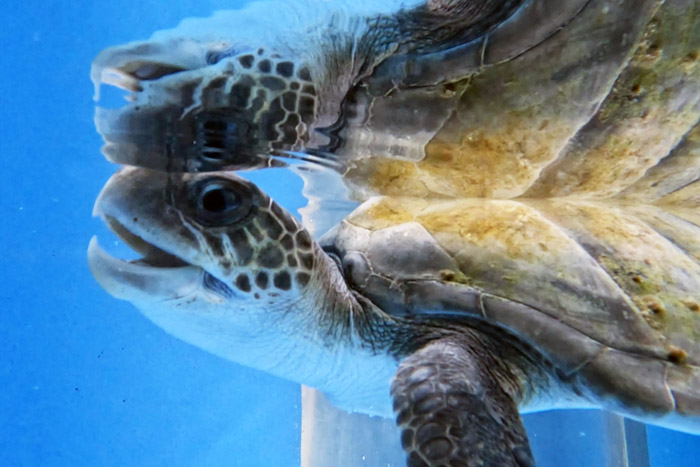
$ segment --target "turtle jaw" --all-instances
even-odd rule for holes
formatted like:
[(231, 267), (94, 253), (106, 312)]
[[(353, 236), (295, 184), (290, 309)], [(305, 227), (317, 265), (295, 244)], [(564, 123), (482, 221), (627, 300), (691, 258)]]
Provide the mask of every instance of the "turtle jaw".
[(116, 298), (136, 303), (141, 302), (174, 300), (191, 295), (197, 291), (204, 282), (204, 272), (201, 268), (189, 265), (174, 267), (153, 266), (141, 261), (126, 261), (111, 256), (100, 247), (96, 237), (92, 237), (88, 249), (88, 263), (93, 275), (102, 288)]
[(112, 85), (131, 92), (138, 92), (143, 90), (141, 83), (157, 80), (165, 76), (184, 71), (196, 70), (207, 66), (214, 56), (218, 57), (229, 48), (228, 44), (222, 41), (209, 43), (190, 39), (181, 38), (176, 40), (134, 42), (122, 46), (110, 47), (99, 53), (92, 63), (90, 76), (95, 89), (94, 100), (98, 101), (100, 97), (100, 85), (105, 84)]
[(90, 242), (87, 254), (89, 266), (93, 275), (102, 288), (116, 298), (136, 303), (169, 301), (192, 296), (214, 281), (206, 279), (211, 275), (201, 267), (191, 264), (179, 257), (169, 253), (133, 233), (113, 216), (97, 212), (111, 231), (134, 251), (140, 253), (142, 257), (135, 260), (123, 260), (109, 254), (99, 245), (97, 236), (93, 236)]
[(168, 175), (142, 169), (126, 168), (117, 172), (104, 187), (95, 204), (93, 215), (102, 219), (111, 231), (142, 258), (131, 261), (114, 258), (100, 247), (95, 236), (91, 241), (88, 250), (88, 263), (96, 279), (105, 290), (117, 298), (135, 302), (155, 302), (176, 299), (195, 294), (203, 294), (207, 300), (219, 301), (235, 298), (236, 294), (217, 277), (221, 275), (218, 259), (198, 253), (201, 246), (196, 240), (181, 235), (184, 229), (178, 212), (167, 205), (168, 191)]

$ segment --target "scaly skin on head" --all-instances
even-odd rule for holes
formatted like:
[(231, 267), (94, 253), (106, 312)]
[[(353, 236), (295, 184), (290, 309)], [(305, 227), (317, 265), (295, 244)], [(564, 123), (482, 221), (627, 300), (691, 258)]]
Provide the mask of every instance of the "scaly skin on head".
[[(335, 262), (323, 252), (294, 218), (251, 184), (229, 173), (170, 175), (145, 169), (127, 168), (116, 174), (106, 186), (96, 204), (95, 213), (105, 219), (112, 230), (145, 257), (137, 262), (126, 262), (111, 257), (99, 248), (93, 239), (88, 258), (95, 277), (106, 290), (117, 297), (131, 302), (150, 319), (175, 336), (227, 359), (321, 389), (337, 404), (349, 409), (387, 415), (391, 413), (388, 386), (397, 365), (396, 357), (386, 351), (395, 333), (396, 323), (374, 307), (365, 309), (367, 302), (358, 300), (348, 287)], [(361, 378), (366, 366), (375, 368), (369, 372), (375, 377)]]
[[(125, 242), (144, 255), (140, 261), (128, 262), (110, 257), (92, 241), (88, 258), (95, 277), (108, 292), (137, 306), (147, 317), (175, 336), (225, 358), (321, 389), (341, 408), (389, 417), (392, 397), (404, 436), (404, 448), (416, 459), (450, 460), (482, 455), (481, 451), (463, 447), (498, 433), (501, 441), (487, 451), (493, 459), (531, 459), (527, 442), (516, 407), (538, 385), (528, 379), (543, 380), (540, 367), (506, 337), (497, 336), (437, 317), (394, 318), (349, 288), (336, 262), (316, 244), (298, 222), (256, 187), (230, 173), (170, 175), (131, 167), (115, 174), (101, 194), (94, 209)], [(485, 429), (473, 430), (474, 421), (489, 414), (480, 411), (491, 410), (500, 414)], [(440, 412), (444, 423), (437, 431), (422, 411), (427, 407)], [(468, 368), (471, 386), (462, 389), (463, 378), (451, 378)], [(389, 393), (390, 384), (398, 368), (398, 374)], [(446, 432), (449, 424), (460, 428)], [(472, 394), (462, 401), (465, 389)], [(458, 408), (448, 405), (458, 399)], [(491, 397), (498, 387), (499, 398)], [(453, 420), (448, 414), (462, 414)]]
[[(488, 33), (512, 15), (522, 4), (523, 0), (483, 0), (478, 2), (462, 0), (415, 2), (360, 2), (351, 5), (298, 1), (294, 2), (254, 4), (238, 12), (222, 12), (209, 19), (192, 19), (173, 30), (160, 32), (151, 40), (106, 49), (94, 60), (91, 75), (98, 99), (101, 83), (117, 86), (130, 92), (128, 106), (116, 109), (98, 108), (94, 119), (105, 141), (103, 151), (107, 158), (118, 163), (170, 171), (208, 171), (226, 169), (248, 169), (282, 164), (277, 160), (271, 160), (269, 154), (301, 158), (335, 166), (335, 158), (331, 153), (341, 144), (337, 130), (344, 125), (345, 102), (352, 90), (380, 64), (393, 55), (409, 56), (440, 53)], [(414, 132), (413, 127), (401, 132), (408, 136)]]
[[(149, 43), (133, 45), (125, 50), (121, 48), (107, 49), (94, 61), (92, 75), (97, 87), (102, 81), (132, 91), (127, 107), (115, 109), (96, 108), (95, 122), (105, 141), (103, 152), (112, 162), (170, 171), (204, 171), (217, 170), (223, 167), (249, 169), (282, 164), (263, 155), (275, 149), (298, 150), (309, 137), (310, 125), (314, 122), (318, 109), (317, 87), (313, 84), (309, 67), (299, 60), (288, 59), (264, 47), (240, 51), (215, 44), (193, 42), (187, 48), (179, 41), (153, 45)], [(192, 49), (198, 59), (179, 65), (160, 63), (160, 55), (166, 55), (174, 63)]]

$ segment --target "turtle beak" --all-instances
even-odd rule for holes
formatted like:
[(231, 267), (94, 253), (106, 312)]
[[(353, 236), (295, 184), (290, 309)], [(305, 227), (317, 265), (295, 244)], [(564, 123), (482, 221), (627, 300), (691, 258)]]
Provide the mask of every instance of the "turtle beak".
[(117, 87), (132, 92), (141, 92), (143, 89), (142, 82), (151, 81), (183, 71), (196, 69), (206, 66), (206, 52), (203, 44), (190, 40), (179, 40), (162, 42), (152, 41), (136, 42), (103, 50), (92, 63), (90, 76), (95, 89), (94, 100), (99, 102), (101, 85), (105, 84)]
[(193, 294), (201, 286), (203, 279), (203, 270), (196, 266), (164, 267), (154, 267), (144, 263), (126, 261), (110, 256), (98, 243), (97, 238), (93, 237), (90, 242), (87, 253), (89, 266), (93, 275), (102, 288), (116, 298), (133, 302), (148, 302), (172, 300)]
[[(137, 42), (104, 50), (95, 59), (91, 68), (91, 77), (95, 90), (94, 98), (97, 103), (94, 118), (95, 125), (105, 143), (101, 151), (109, 161), (119, 164), (149, 168), (157, 170), (191, 171), (187, 164), (191, 154), (185, 151), (196, 137), (193, 116), (196, 96), (205, 76), (207, 44), (182, 39), (178, 40)], [(127, 91), (126, 104), (110, 106), (108, 102), (100, 102), (100, 92), (102, 85), (112, 86)]]
[[(164, 246), (155, 244), (162, 238), (154, 234), (148, 237), (149, 229), (142, 226), (140, 232), (136, 223), (130, 222), (133, 217), (147, 215), (144, 211), (136, 212), (136, 207), (147, 204), (147, 200), (156, 198), (165, 177), (143, 170), (127, 168), (118, 171), (107, 183), (98, 197), (93, 210), (93, 216), (101, 218), (112, 232), (133, 250), (142, 256), (138, 260), (129, 261), (113, 257), (100, 247), (96, 237), (92, 238), (88, 250), (88, 264), (96, 280), (109, 293), (117, 298), (135, 302), (147, 302), (171, 300), (192, 294), (203, 284), (204, 269), (178, 256), (176, 247), (171, 248), (172, 252), (165, 251)], [(152, 209), (157, 213), (163, 210), (159, 204)], [(149, 192), (147, 187), (153, 188)]]

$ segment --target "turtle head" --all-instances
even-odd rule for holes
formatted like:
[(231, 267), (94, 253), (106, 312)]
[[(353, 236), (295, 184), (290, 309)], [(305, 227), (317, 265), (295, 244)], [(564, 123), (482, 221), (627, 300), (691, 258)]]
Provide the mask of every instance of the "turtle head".
[(174, 172), (195, 172), (257, 168), (284, 165), (280, 160), (268, 156), (273, 151), (295, 151), (303, 146), (316, 113), (316, 93), (309, 68), (295, 60), (286, 58), (268, 48), (233, 45), (227, 41), (196, 38), (164, 38), (105, 49), (93, 62), (91, 76), (96, 88), (96, 99), (100, 105), (100, 88), (104, 84), (125, 90), (127, 103), (116, 108), (96, 107), (95, 124), (104, 141), (103, 153), (112, 162)]
[(328, 277), (317, 272), (323, 269), (322, 261), (329, 261), (291, 214), (282, 209), (254, 185), (232, 174), (171, 174), (139, 168), (124, 168), (111, 178), (96, 201), (95, 211), (120, 238), (143, 257), (134, 261), (118, 260), (102, 250), (93, 237), (88, 253), (89, 264), (96, 279), (105, 290), (117, 298), (131, 302), (160, 327), (179, 338), (228, 359), (293, 379), (298, 375), (285, 373), (280, 359), (289, 358), (299, 343), (318, 340), (316, 319), (319, 311), (313, 286)]

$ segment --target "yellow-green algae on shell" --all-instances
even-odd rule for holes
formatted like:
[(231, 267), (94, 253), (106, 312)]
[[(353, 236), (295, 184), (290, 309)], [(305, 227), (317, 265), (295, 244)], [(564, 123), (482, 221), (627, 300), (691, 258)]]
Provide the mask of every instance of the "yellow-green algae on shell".
[[(427, 146), (425, 158), (417, 162), (363, 157), (350, 164), (344, 178), (359, 199), (382, 194), (363, 205), (345, 221), (374, 235), (403, 224), (419, 224), (453, 260), (454, 269), (426, 271), (426, 279), (481, 291), (484, 316), (514, 331), (588, 388), (609, 403), (661, 414), (672, 411), (697, 417), (700, 379), (700, 65), (700, 0), (641, 1), (634, 15), (612, 10), (628, 7), (624, 2), (594, 1), (566, 27), (539, 46), (510, 61), (487, 68), (449, 87), (463, 92), (458, 108)], [(511, 307), (512, 316), (489, 317), (487, 306), (501, 300), (522, 305)]]
[(700, 4), (692, 0), (670, 2), (663, 6), (648, 24), (636, 51), (596, 114), (576, 136), (557, 160), (546, 168), (525, 196), (542, 197), (564, 196), (573, 194), (589, 197), (608, 197), (616, 194), (643, 176), (648, 169), (655, 166), (675, 148), (700, 117), (700, 61), (697, 56), (700, 51)]
[[(700, 123), (700, 4), (697, 0), (643, 1), (633, 15), (621, 14), (626, 2), (593, 1), (570, 24), (534, 49), (510, 61), (487, 68), (452, 88), (466, 87), (457, 110), (427, 147), (425, 159), (415, 162), (373, 158), (355, 160), (344, 177), (364, 197), (371, 193), (406, 198), (382, 198), (350, 221), (374, 230), (404, 222), (420, 222), (457, 260), (461, 269), (445, 275), (512, 299), (542, 304), (568, 306), (562, 283), (592, 292), (597, 287), (616, 287), (635, 313), (612, 325), (590, 307), (577, 318), (577, 311), (569, 308), (558, 317), (578, 329), (589, 327), (595, 340), (683, 363), (700, 361)], [(636, 326), (645, 331), (630, 341), (618, 337)], [(578, 265), (590, 267), (584, 283)]]
[[(458, 84), (449, 82), (450, 89), (465, 89), (456, 111), (426, 147), (424, 160), (416, 162), (369, 157), (353, 161), (345, 175), (346, 182), (364, 199), (369, 195), (437, 197), (488, 197), (492, 198), (580, 196), (594, 198), (614, 196), (629, 187), (631, 196), (635, 189), (631, 186), (658, 164), (663, 165), (668, 154), (685, 141), (684, 137), (700, 117), (700, 30), (697, 26), (700, 6), (696, 0), (640, 1), (635, 7), (635, 15), (628, 14), (626, 2), (593, 1), (572, 22), (537, 47), (510, 61), (488, 67)], [(679, 164), (698, 171), (697, 158), (690, 157)]]
[(393, 197), (381, 197), (369, 202), (345, 221), (365, 229), (376, 231), (414, 221), (426, 229), (455, 261), (460, 269), (436, 278), (471, 285), (491, 294), (518, 301), (545, 312), (609, 347), (675, 361), (680, 349), (685, 355), (682, 360), (695, 364), (700, 363), (700, 312), (696, 309), (700, 299), (700, 263), (686, 253), (684, 247), (699, 255), (700, 228), (670, 215), (671, 222), (680, 220), (682, 229), (676, 229), (670, 222), (662, 234), (624, 206), (578, 200), (491, 200), (485, 199), (433, 200)]
[[(643, 202), (653, 201), (665, 204), (673, 204), (684, 203), (683, 196), (687, 198), (691, 191), (700, 192), (696, 181), (700, 178), (700, 125), (696, 125), (672, 151), (670, 155), (648, 170), (644, 177), (622, 191), (618, 196), (627, 200)], [(700, 196), (696, 196), (695, 206), (699, 205)], [(670, 199), (660, 200), (669, 194)]]
[[(479, 319), (507, 329), (544, 356), (579, 390), (607, 408), (659, 419), (671, 412), (694, 417), (699, 416), (697, 401), (700, 381), (700, 268), (698, 242), (700, 227), (668, 212), (664, 207), (578, 199), (528, 199), (504, 200), (465, 198), (452, 200), (399, 197), (378, 197), (371, 199), (346, 218), (342, 228), (358, 229), (351, 234), (369, 247), (360, 247), (368, 262), (369, 275), (357, 285), (361, 291), (404, 303), (406, 296), (418, 315), (427, 310), (429, 316), (446, 306), (448, 314)], [(403, 258), (433, 242), (426, 257), (450, 258), (416, 271), (409, 263), (392, 265), (391, 257)], [(387, 252), (388, 238), (400, 242), (407, 234), (412, 237), (409, 246), (394, 244), (395, 252)], [(414, 258), (417, 265), (425, 264), (425, 258)]]

